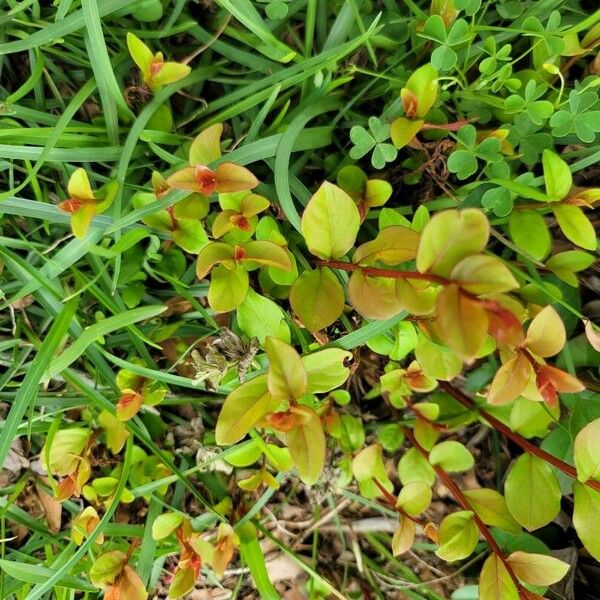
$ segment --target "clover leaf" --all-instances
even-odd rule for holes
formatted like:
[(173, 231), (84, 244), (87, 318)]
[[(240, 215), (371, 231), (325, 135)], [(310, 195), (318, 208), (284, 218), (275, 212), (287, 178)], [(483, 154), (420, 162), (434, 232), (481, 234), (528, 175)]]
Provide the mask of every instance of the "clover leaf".
[(381, 169), (385, 167), (386, 163), (394, 161), (397, 156), (397, 149), (391, 144), (386, 142), (390, 136), (390, 126), (376, 117), (370, 117), (368, 122), (369, 126), (369, 130), (361, 126), (353, 126), (350, 132), (350, 138), (354, 145), (350, 152), (350, 157), (356, 160), (358, 160), (372, 151), (371, 163), (375, 169)]

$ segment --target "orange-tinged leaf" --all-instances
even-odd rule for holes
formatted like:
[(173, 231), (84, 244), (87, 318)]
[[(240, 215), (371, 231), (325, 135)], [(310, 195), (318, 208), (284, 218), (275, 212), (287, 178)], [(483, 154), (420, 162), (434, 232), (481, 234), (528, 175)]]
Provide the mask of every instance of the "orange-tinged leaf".
[(148, 595), (143, 582), (139, 576), (129, 565), (124, 565), (123, 572), (119, 580), (120, 600), (146, 600)]
[(213, 172), (210, 169), (197, 165), (195, 166), (185, 167), (175, 172), (168, 177), (166, 181), (170, 188), (200, 193), (205, 195), (209, 195), (214, 191), (215, 185), (215, 180)]
[(394, 280), (390, 278), (380, 277), (373, 277), (365, 275), (361, 270), (353, 272), (349, 280), (348, 287), (348, 293), (349, 299), (353, 307), (362, 315), (367, 318), (384, 320), (391, 317), (401, 312), (403, 306), (396, 294), (396, 285)]
[(457, 264), (451, 272), (450, 278), (461, 286), (461, 288), (475, 295), (481, 295), (493, 293), (499, 293), (509, 291), (519, 287), (518, 283), (503, 261), (496, 257), (481, 254), (467, 257)]
[(416, 530), (416, 525), (412, 520), (402, 515), (399, 518), (399, 525), (393, 535), (391, 545), (392, 551), (394, 556), (399, 556), (408, 551), (411, 547), (414, 541)]
[(423, 285), (422, 281), (413, 280), (398, 278), (395, 285), (396, 295), (401, 304), (402, 308), (415, 315), (427, 315), (432, 313), (434, 309), (439, 287), (429, 284)]
[(420, 237), (419, 233), (409, 228), (397, 225), (386, 227), (382, 229), (374, 240), (365, 243), (358, 247), (353, 256), (353, 262), (362, 265), (370, 265), (378, 261), (391, 265), (395, 265), (415, 258)]
[(307, 485), (313, 485), (318, 479), (322, 472), (325, 463), (326, 445), (325, 437), (319, 416), (311, 409), (300, 404), (293, 410), (303, 412), (306, 422), (293, 429), (285, 435), (286, 444), (301, 479)]
[(217, 160), (221, 157), (221, 153), (220, 142), (223, 130), (223, 123), (217, 123), (207, 128), (197, 135), (190, 146), (189, 155), (189, 159), (190, 165), (208, 165)]
[(179, 566), (176, 572), (172, 582), (169, 588), (169, 599), (174, 600), (183, 596), (192, 590), (195, 584), (197, 576), (193, 567), (186, 564), (185, 566)]
[(222, 523), (219, 527), (219, 531), (212, 558), (211, 565), (216, 574), (217, 578), (222, 578), (225, 570), (231, 561), (233, 557), (235, 546), (235, 535), (232, 527), (226, 523)]
[(68, 192), (71, 197), (81, 200), (87, 200), (92, 201), (96, 199), (93, 193), (87, 173), (84, 168), (77, 168), (72, 174), (69, 179), (68, 186)]
[(90, 579), (93, 584), (100, 587), (104, 587), (115, 582), (122, 570), (127, 560), (126, 554), (121, 551), (115, 550), (103, 554), (94, 561), (89, 572)]
[(500, 367), (496, 374), (488, 391), (487, 400), (490, 404), (503, 404), (509, 402), (518, 398), (530, 383), (531, 381), (535, 381), (535, 374), (531, 365), (524, 353), (519, 352)]
[(121, 395), (116, 407), (116, 414), (118, 419), (122, 421), (127, 421), (134, 417), (138, 412), (142, 404), (142, 398), (141, 394), (131, 389), (125, 389), (121, 391)]
[(219, 165), (214, 172), (216, 181), (215, 188), (218, 192), (235, 192), (248, 190), (252, 189), (258, 185), (258, 179), (246, 168), (230, 162), (224, 162)]
[(496, 554), (492, 553), (486, 560), (481, 571), (479, 583), (479, 600), (519, 600), (519, 593), (506, 567)]
[(305, 394), (307, 387), (307, 373), (301, 358), (292, 346), (274, 337), (266, 337), (265, 348), (269, 360), (268, 387), (273, 398), (280, 400), (298, 399)]
[(477, 209), (471, 209), (457, 210), (453, 209), (436, 213), (425, 226), (422, 232), (417, 257), (417, 269), (421, 272), (428, 272), (445, 277), (449, 276), (453, 268), (465, 257), (481, 253), (487, 245), (489, 234), (489, 223), (484, 213)]
[(481, 304), (469, 296), (463, 294), (457, 285), (453, 284), (445, 287), (443, 291), (437, 296), (437, 319), (440, 335), (445, 344), (465, 359), (469, 360), (475, 357), (486, 339), (489, 321), (487, 313)]
[[(427, 115), (436, 100), (439, 86), (437, 81), (438, 73), (431, 64), (425, 64), (412, 73), (401, 93), (404, 104), (404, 97), (408, 94), (412, 95), (416, 104), (414, 112), (414, 116), (421, 118)], [(412, 116), (407, 112), (407, 116)]]
[(553, 356), (559, 352), (564, 346), (566, 342), (566, 331), (562, 320), (554, 308), (549, 305), (540, 311), (534, 318), (529, 325), (525, 341), (527, 348), (534, 354), (541, 357), (548, 357)]
[(522, 581), (532, 585), (547, 586), (559, 582), (569, 571), (570, 565), (556, 558), (546, 555), (519, 551), (515, 551), (508, 556), (507, 560), (516, 576)]

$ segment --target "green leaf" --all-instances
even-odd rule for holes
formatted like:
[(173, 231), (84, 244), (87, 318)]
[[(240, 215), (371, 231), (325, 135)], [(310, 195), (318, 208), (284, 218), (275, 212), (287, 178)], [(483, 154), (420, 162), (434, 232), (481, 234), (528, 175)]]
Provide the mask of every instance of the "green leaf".
[[(34, 584), (42, 583), (48, 580), (52, 576), (56, 574), (55, 570), (46, 567), (40, 564), (34, 564), (0, 559), (0, 569), (8, 576), (19, 581)], [(57, 582), (57, 586), (75, 590), (79, 590), (93, 593), (97, 592), (97, 588), (91, 585), (85, 580), (69, 575), (63, 575)]]
[(154, 540), (161, 540), (166, 538), (174, 532), (182, 523), (184, 518), (181, 513), (168, 512), (160, 515), (156, 518), (152, 524), (152, 536)]
[(352, 472), (358, 483), (361, 495), (367, 499), (371, 499), (381, 497), (382, 493), (380, 489), (374, 481), (375, 478), (388, 492), (393, 492), (393, 485), (388, 476), (383, 460), (383, 452), (382, 447), (378, 444), (373, 444), (360, 451), (352, 460)]
[(186, 220), (182, 219), (177, 222), (177, 227), (173, 230), (172, 235), (173, 241), (185, 251), (191, 253), (196, 254), (209, 243), (208, 237), (200, 220)]
[(439, 557), (448, 562), (464, 559), (471, 555), (477, 544), (479, 537), (479, 531), (473, 519), (473, 512), (465, 510), (452, 513), (445, 517), (441, 522), (438, 533), (440, 546), (435, 553)]
[(238, 266), (234, 269), (230, 269), (222, 265), (213, 268), (208, 294), (208, 299), (210, 307), (216, 312), (228, 312), (238, 308), (245, 298), (249, 289), (249, 278), (248, 273), (242, 266)]
[(305, 406), (299, 405), (294, 410), (302, 413), (304, 420), (302, 424), (295, 427), (285, 435), (285, 441), (301, 479), (308, 486), (315, 484), (322, 473), (325, 462), (326, 446), (325, 437), (319, 416), (312, 410)]
[(520, 595), (506, 567), (496, 554), (492, 553), (485, 561), (481, 571), (479, 585), (479, 600), (519, 600)]
[(343, 287), (330, 268), (323, 267), (318, 269), (304, 271), (291, 288), (289, 298), (292, 309), (310, 331), (318, 331), (335, 322), (343, 312), (345, 300)]
[(126, 563), (127, 558), (124, 552), (116, 550), (100, 555), (93, 563), (89, 572), (90, 579), (95, 586), (104, 587), (114, 582), (117, 577)]
[(558, 514), (560, 510), (561, 493), (559, 484), (555, 474), (549, 465), (539, 458), (528, 453), (520, 456), (513, 464), (508, 474), (505, 484), (505, 498), (508, 509), (517, 522), (529, 531), (537, 529), (552, 521)]
[(577, 434), (574, 444), (574, 459), (578, 480), (584, 483), (591, 478), (600, 481), (600, 418), (589, 423)]
[(166, 310), (166, 306), (160, 305), (140, 307), (104, 319), (86, 328), (80, 336), (66, 349), (57, 357), (53, 361), (44, 374), (44, 379), (49, 380), (67, 368), (84, 353), (86, 349), (100, 338), (114, 331), (144, 320), (152, 319)]
[(413, 481), (404, 486), (400, 491), (397, 502), (397, 506), (407, 513), (412, 516), (417, 516), (426, 510), (430, 505), (432, 498), (432, 491), (430, 486), (421, 481)]
[(520, 551), (515, 551), (506, 558), (516, 576), (522, 581), (530, 585), (543, 586), (548, 586), (558, 582), (566, 575), (570, 568), (570, 565), (554, 557), (545, 555)]
[(420, 453), (416, 448), (409, 448), (402, 456), (398, 465), (398, 473), (400, 481), (405, 486), (415, 481), (422, 482), (431, 487), (436, 479), (436, 475), (434, 470), (430, 464)]
[(278, 402), (274, 400), (268, 391), (267, 375), (260, 375), (244, 383), (235, 389), (225, 400), (218, 418), (215, 433), (216, 442), (220, 445), (231, 445), (241, 440), (260, 419), (275, 408)]
[(600, 524), (598, 518), (598, 514), (600, 514), (600, 492), (594, 490), (588, 486), (576, 481), (573, 485), (574, 501), (573, 524), (578, 535), (587, 551), (597, 560), (600, 560)]
[(390, 132), (392, 140), (396, 149), (400, 149), (404, 147), (412, 141), (414, 137), (418, 134), (424, 124), (424, 120), (410, 120), (400, 116), (391, 123)]
[(558, 201), (564, 199), (569, 195), (572, 185), (572, 177), (571, 172), (567, 163), (555, 153), (545, 148), (542, 155), (542, 159), (544, 178), (547, 196), (552, 201)]
[(447, 440), (439, 443), (432, 448), (429, 455), (429, 460), (432, 465), (439, 466), (446, 471), (451, 472), (459, 472), (468, 470), (473, 466), (474, 462), (473, 456), (465, 446), (459, 442), (452, 440)]
[(436, 100), (438, 92), (437, 71), (429, 64), (425, 64), (412, 73), (407, 82), (404, 90), (408, 90), (415, 98), (417, 102), (415, 116), (421, 118), (427, 115)]
[(384, 228), (379, 232), (376, 238), (359, 246), (354, 253), (353, 258), (353, 262), (365, 266), (371, 265), (378, 261), (382, 262), (389, 265), (394, 265), (414, 259), (416, 256), (420, 238), (419, 233), (407, 227), (393, 225)]
[(223, 123), (217, 123), (205, 129), (195, 137), (190, 147), (189, 154), (189, 159), (190, 165), (209, 165), (218, 160), (221, 156), (220, 142), (223, 130)]
[(575, 205), (559, 203), (553, 207), (553, 211), (559, 225), (564, 235), (571, 241), (577, 245), (588, 250), (595, 250), (597, 246), (597, 239), (595, 230), (593, 225), (580, 207)]
[(471, 255), (481, 253), (486, 246), (489, 236), (489, 223), (483, 212), (475, 209), (465, 209), (461, 211), (455, 210), (448, 210), (436, 213), (425, 226), (422, 232), (416, 259), (419, 272), (428, 272), (445, 277), (449, 276), (454, 266), (464, 258)]
[(360, 225), (360, 217), (357, 207), (349, 195), (340, 188), (328, 182), (324, 182), (310, 200), (303, 214), (301, 224), (301, 230), (311, 253), (323, 259), (339, 258), (345, 255), (354, 244)]
[(471, 508), (486, 525), (494, 526), (509, 532), (517, 534), (521, 532), (521, 528), (508, 511), (504, 497), (496, 490), (484, 488), (478, 488), (479, 489), (462, 490), (463, 494), (467, 499)]
[(277, 303), (257, 293), (250, 287), (243, 302), (238, 307), (236, 313), (237, 322), (239, 327), (249, 338), (256, 337), (262, 345), (268, 336), (271, 336), (289, 344), (291, 337), (290, 330), (286, 322), (286, 316), (284, 312)]
[(531, 210), (514, 210), (510, 216), (509, 225), (509, 231), (511, 238), (516, 245), (537, 260), (542, 260), (547, 257), (551, 250), (552, 242), (549, 229), (544, 219), (537, 211)]
[(307, 388), (307, 373), (301, 358), (292, 346), (274, 337), (266, 337), (265, 348), (269, 360), (268, 387), (273, 398), (280, 400), (296, 400), (303, 396)]
[(306, 393), (318, 394), (328, 392), (342, 385), (349, 378), (350, 370), (346, 363), (353, 356), (350, 352), (336, 348), (327, 348), (311, 354), (303, 356), (302, 360), (307, 373), (307, 386)]
[(518, 283), (504, 262), (495, 256), (481, 255), (474, 255), (465, 258), (454, 267), (451, 273), (450, 278), (459, 284), (461, 288), (473, 294), (478, 295), (506, 292), (519, 287)]
[(149, 47), (145, 44), (136, 36), (132, 33), (128, 31), (127, 38), (127, 43), (130, 54), (132, 58), (142, 73), (144, 80), (148, 80), (150, 77), (150, 69), (154, 56)]

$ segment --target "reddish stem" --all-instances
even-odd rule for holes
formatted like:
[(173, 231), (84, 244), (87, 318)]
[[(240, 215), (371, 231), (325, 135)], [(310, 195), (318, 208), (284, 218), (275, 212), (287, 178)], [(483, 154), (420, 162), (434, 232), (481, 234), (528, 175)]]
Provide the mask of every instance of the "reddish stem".
[[(520, 595), (522, 587), (504, 553), (485, 524), (473, 509), (468, 500), (458, 486), (443, 468), (438, 465), (432, 465), (437, 475), (461, 507), (473, 513), (473, 519), (480, 532), (487, 542), (494, 553), (503, 564), (508, 572)], [(404, 428), (404, 433), (415, 449), (417, 449), (425, 459), (429, 461), (429, 452), (419, 444), (410, 428)]]
[(452, 131), (457, 131), (465, 125), (475, 121), (477, 119), (464, 119), (452, 123), (444, 124), (428, 123), (424, 123), (421, 128), (422, 131), (435, 129), (439, 130)]
[[(532, 454), (552, 465), (573, 479), (577, 479), (577, 472), (574, 467), (542, 449), (532, 443), (511, 430), (511, 429), (477, 404), (463, 392), (445, 381), (439, 381), (439, 386), (464, 406), (469, 409), (476, 409), (484, 419), (494, 428), (523, 449), (523, 450)], [(600, 482), (590, 479), (584, 483), (596, 491), (600, 492)]]
[(424, 528), (426, 525), (426, 523), (418, 518), (411, 515), (405, 512), (402, 508), (397, 506), (397, 500), (382, 484), (376, 477), (373, 477), (372, 480), (379, 489), (383, 495), (386, 502), (393, 510), (417, 524)]
[(360, 265), (343, 261), (327, 260), (315, 260), (316, 264), (327, 267), (351, 272), (359, 270), (367, 275), (405, 279), (423, 280), (448, 285), (451, 281), (443, 277), (437, 276), (432, 274), (409, 271), (403, 271), (388, 269), (383, 269), (372, 267), (364, 267)]

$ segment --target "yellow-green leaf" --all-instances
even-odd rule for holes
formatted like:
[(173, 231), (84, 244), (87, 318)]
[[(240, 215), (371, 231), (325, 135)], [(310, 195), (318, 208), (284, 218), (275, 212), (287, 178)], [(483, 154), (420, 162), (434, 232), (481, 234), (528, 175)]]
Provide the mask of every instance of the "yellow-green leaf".
[(68, 192), (71, 198), (75, 198), (81, 200), (95, 200), (95, 197), (93, 193), (87, 173), (84, 168), (77, 168), (72, 174), (69, 179), (68, 186)]
[(467, 257), (457, 264), (451, 272), (450, 278), (461, 286), (461, 288), (475, 295), (480, 295), (505, 292), (518, 288), (518, 283), (504, 262), (495, 256), (490, 256), (481, 254)]
[(343, 312), (345, 300), (344, 290), (340, 282), (330, 269), (323, 267), (304, 271), (296, 281), (291, 288), (289, 298), (292, 309), (306, 327), (311, 331), (318, 331), (335, 322)]
[(434, 446), (431, 450), (429, 456), (429, 460), (432, 465), (440, 467), (449, 472), (457, 472), (469, 470), (474, 465), (474, 457), (464, 445), (457, 441), (453, 440), (445, 440)]
[(533, 455), (527, 453), (520, 456), (512, 465), (505, 482), (505, 494), (506, 504), (511, 514), (517, 522), (529, 531), (533, 531), (551, 522), (558, 514), (560, 510), (561, 492), (557, 477), (549, 465), (541, 459)]
[(589, 423), (577, 434), (574, 444), (574, 460), (579, 481), (584, 482), (590, 479), (594, 479), (600, 482), (600, 418)]
[(310, 200), (303, 214), (301, 222), (301, 231), (310, 252), (323, 259), (339, 258), (346, 254), (353, 246), (360, 226), (360, 216), (356, 205), (350, 196), (339, 187), (329, 182), (324, 182)]
[(463, 494), (467, 499), (471, 508), (480, 518), (487, 525), (494, 526), (509, 532), (517, 534), (521, 532), (521, 528), (508, 511), (504, 497), (494, 489), (478, 488), (479, 489), (462, 490)]
[(600, 493), (586, 485), (576, 481), (573, 486), (574, 500), (573, 525), (586, 550), (596, 559), (600, 561), (600, 520), (597, 518), (600, 513)]
[(154, 56), (150, 48), (131, 32), (127, 32), (127, 43), (130, 55), (142, 73), (144, 81), (148, 81), (150, 79), (151, 71), (151, 66)]
[(529, 325), (525, 342), (528, 349), (534, 354), (544, 358), (556, 355), (564, 346), (566, 342), (566, 331), (562, 320), (557, 312), (552, 306), (548, 305), (536, 315)]
[(328, 348), (302, 357), (302, 361), (307, 373), (307, 388), (306, 393), (311, 393), (315, 394), (328, 392), (342, 385), (347, 379), (350, 373), (350, 368), (345, 364), (353, 357), (350, 352), (337, 348)]
[(492, 553), (486, 560), (483, 565), (480, 576), (479, 587), (479, 600), (519, 600), (519, 593), (506, 567), (496, 554)]
[(515, 575), (522, 581), (528, 584), (542, 586), (548, 586), (558, 582), (569, 572), (570, 565), (556, 558), (546, 555), (521, 551), (516, 551), (507, 556), (507, 561), (510, 565)]
[(428, 272), (445, 277), (449, 276), (454, 266), (467, 256), (481, 253), (486, 246), (489, 236), (489, 224), (485, 215), (482, 211), (475, 209), (456, 210), (452, 209), (436, 213), (425, 226), (421, 235), (417, 256), (417, 269), (421, 272)]
[(238, 387), (226, 398), (218, 418), (215, 433), (216, 442), (220, 445), (229, 445), (240, 441), (257, 422), (269, 412), (275, 408), (277, 403), (268, 391), (267, 375), (260, 375)]
[(595, 251), (598, 243), (594, 226), (590, 220), (579, 206), (561, 203), (553, 206), (553, 211), (559, 225), (564, 235), (575, 244), (585, 249)]
[(400, 116), (391, 123), (390, 132), (392, 141), (397, 149), (401, 149), (411, 142), (421, 129), (424, 123), (424, 120), (411, 120)]
[(295, 427), (285, 435), (286, 444), (302, 481), (309, 486), (315, 484), (322, 472), (325, 462), (326, 444), (325, 437), (319, 416), (311, 409), (305, 406), (300, 405), (295, 408), (295, 411), (302, 411), (305, 421), (300, 425)]
[(196, 136), (190, 147), (189, 154), (189, 159), (190, 165), (209, 165), (221, 157), (220, 141), (223, 130), (223, 123), (218, 123), (209, 127)]
[(404, 486), (400, 491), (397, 502), (397, 506), (407, 513), (412, 516), (417, 516), (428, 508), (432, 499), (432, 492), (431, 487), (422, 481), (413, 481)]
[(125, 553), (117, 550), (100, 555), (95, 559), (91, 566), (89, 573), (90, 579), (95, 586), (104, 587), (114, 582), (122, 570), (126, 562), (127, 558)]
[(274, 337), (267, 337), (265, 343), (266, 352), (269, 359), (268, 386), (270, 393), (275, 399), (282, 400), (298, 399), (305, 394), (307, 387), (307, 373), (301, 358), (292, 346)]
[(394, 265), (414, 259), (416, 255), (420, 237), (419, 233), (409, 228), (397, 225), (386, 227), (382, 229), (374, 240), (365, 243), (358, 247), (353, 256), (353, 262), (364, 266), (373, 264), (378, 261), (391, 265)]
[(375, 478), (383, 488), (390, 492), (393, 492), (393, 485), (388, 476), (383, 460), (383, 450), (381, 445), (374, 444), (365, 448), (355, 455), (352, 461), (352, 472), (358, 483), (361, 495), (368, 499), (378, 498), (383, 495), (379, 487), (374, 481)]
[(208, 299), (210, 307), (216, 312), (228, 312), (233, 310), (239, 306), (244, 300), (249, 287), (249, 277), (247, 272), (240, 266), (234, 269), (230, 269), (223, 266), (217, 266), (212, 271), (208, 294)]
[(448, 562), (464, 559), (471, 555), (477, 544), (479, 537), (479, 531), (473, 519), (473, 512), (466, 510), (449, 514), (441, 522), (438, 533), (440, 546), (436, 552), (437, 556)]
[(348, 294), (351, 305), (362, 315), (367, 318), (381, 320), (388, 319), (402, 311), (403, 306), (396, 294), (396, 285), (394, 279), (385, 277), (376, 277), (365, 275), (361, 269), (353, 272), (348, 283)]
[(558, 201), (568, 196), (572, 186), (572, 176), (568, 164), (553, 151), (545, 149), (542, 156), (542, 162), (546, 193), (550, 201)]

